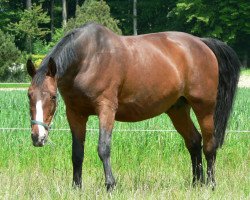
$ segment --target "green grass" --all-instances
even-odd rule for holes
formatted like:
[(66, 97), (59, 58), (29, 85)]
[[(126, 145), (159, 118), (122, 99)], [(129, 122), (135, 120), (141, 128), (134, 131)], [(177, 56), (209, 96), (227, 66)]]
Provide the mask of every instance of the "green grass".
[(0, 83), (0, 88), (29, 88), (27, 87), (31, 84), (29, 83)]
[[(69, 131), (51, 131), (49, 144), (42, 148), (36, 148), (32, 146), (29, 131), (20, 130), (10, 131), (0, 131), (0, 199), (250, 199), (250, 166), (250, 133), (228, 133), (223, 148), (218, 151), (216, 171), (217, 188), (213, 193), (210, 188), (204, 187), (191, 188), (191, 165), (189, 156), (182, 139), (177, 133), (151, 132), (128, 132), (114, 131), (112, 143), (112, 162), (113, 172), (118, 182), (115, 190), (111, 193), (106, 193), (104, 185), (104, 177), (102, 165), (97, 154), (97, 144), (98, 136), (97, 131), (88, 131), (85, 150), (85, 159), (83, 167), (83, 190), (72, 190), (71, 137)], [(28, 128), (30, 123), (27, 98), (25, 91), (0, 91), (0, 127), (17, 127)], [(250, 130), (249, 116), (250, 112), (250, 89), (239, 89), (233, 113), (228, 128), (232, 130)], [(166, 114), (156, 118), (138, 123), (115, 123), (115, 129), (174, 129)], [(68, 128), (63, 104), (61, 100), (53, 128)], [(88, 124), (88, 128), (98, 128), (98, 122), (96, 117), (91, 117)]]
[(246, 75), (250, 76), (250, 69), (244, 68), (246, 69), (242, 69), (241, 71), (241, 75)]

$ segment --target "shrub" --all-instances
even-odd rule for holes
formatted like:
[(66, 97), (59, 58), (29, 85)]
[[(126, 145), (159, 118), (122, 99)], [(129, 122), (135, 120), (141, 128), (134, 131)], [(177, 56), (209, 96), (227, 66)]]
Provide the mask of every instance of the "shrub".
[(45, 57), (47, 55), (33, 54), (31, 57), (34, 64), (36, 68), (38, 68), (42, 62), (42, 61)]
[(95, 22), (103, 25), (107, 27), (118, 34), (122, 33), (118, 26), (119, 20), (114, 19), (110, 14), (110, 9), (108, 5), (105, 1), (101, 0), (100, 1), (94, 0), (86, 0), (82, 6), (80, 7), (78, 6), (76, 10), (76, 17), (74, 18), (69, 19), (69, 20), (66, 27), (65, 26), (65, 31), (69, 31), (75, 28), (79, 27), (88, 22)]
[(20, 82), (24, 80), (26, 71), (25, 72), (24, 66), (21, 61), (22, 59), (21, 53), (17, 48), (15, 45), (14, 41), (14, 37), (13, 37), (7, 33), (4, 33), (4, 32), (0, 30), (0, 81), (10, 81), (14, 80)]
[(33, 44), (33, 53), (36, 54), (47, 54), (50, 49), (50, 48), (46, 42), (45, 40), (36, 40)]

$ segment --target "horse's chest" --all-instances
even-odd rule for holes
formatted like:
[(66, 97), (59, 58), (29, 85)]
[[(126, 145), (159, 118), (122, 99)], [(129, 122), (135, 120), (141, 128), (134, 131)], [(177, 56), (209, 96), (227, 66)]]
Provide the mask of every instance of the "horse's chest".
[(87, 97), (84, 96), (79, 93), (69, 93), (66, 95), (62, 95), (65, 103), (66, 107), (74, 111), (79, 114), (84, 115), (91, 115), (95, 113), (95, 110), (92, 104)]

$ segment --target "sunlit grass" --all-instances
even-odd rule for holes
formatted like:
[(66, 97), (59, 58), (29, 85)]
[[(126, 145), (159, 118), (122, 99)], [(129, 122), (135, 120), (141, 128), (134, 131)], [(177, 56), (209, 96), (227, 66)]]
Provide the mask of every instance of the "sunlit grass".
[(31, 84), (29, 83), (0, 83), (0, 88), (29, 88), (27, 87)]
[(249, 69), (245, 68), (241, 70), (241, 75), (246, 75), (250, 76), (250, 69), (248, 68)]
[[(107, 193), (104, 186), (104, 177), (102, 165), (97, 153), (97, 145), (98, 135), (97, 131), (88, 131), (85, 148), (85, 158), (83, 168), (83, 190), (75, 190), (71, 187), (72, 179), (71, 148), (71, 136), (69, 131), (51, 131), (49, 144), (42, 148), (36, 148), (32, 146), (29, 131), (21, 130), (12, 131), (2, 130), (0, 134), (0, 199), (250, 199), (250, 165), (250, 133), (228, 133), (224, 146), (218, 152), (216, 168), (217, 189), (213, 192), (209, 187), (202, 187), (192, 188), (191, 183), (192, 178), (190, 157), (182, 139), (176, 132), (132, 132), (114, 131), (112, 143), (112, 165), (114, 174), (117, 180), (117, 188), (111, 193)], [(25, 91), (0, 91), (0, 127), (17, 127), (28, 128), (30, 124), (27, 98)], [(233, 130), (250, 130), (249, 118), (250, 114), (250, 89), (239, 89), (237, 98), (228, 129)], [(150, 130), (174, 129), (166, 114), (153, 119), (138, 123), (116, 123), (115, 130), (131, 129)], [(62, 99), (54, 123), (54, 128), (68, 128)], [(91, 117), (88, 123), (88, 128), (98, 129), (98, 122), (96, 117)]]

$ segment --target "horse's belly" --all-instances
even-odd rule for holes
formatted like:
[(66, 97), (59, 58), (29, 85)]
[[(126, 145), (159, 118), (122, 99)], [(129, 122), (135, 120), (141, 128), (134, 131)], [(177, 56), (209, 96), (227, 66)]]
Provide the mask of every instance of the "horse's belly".
[(118, 108), (115, 119), (118, 121), (128, 122), (132, 122), (141, 121), (147, 119), (152, 118), (161, 114), (165, 112), (175, 103), (176, 99), (172, 97), (168, 99), (164, 99), (160, 102), (132, 102), (122, 103), (118, 105)]

